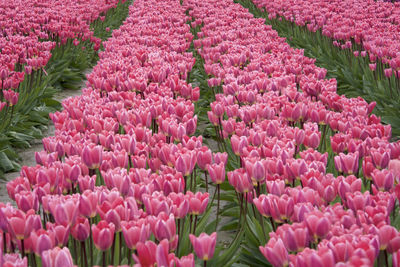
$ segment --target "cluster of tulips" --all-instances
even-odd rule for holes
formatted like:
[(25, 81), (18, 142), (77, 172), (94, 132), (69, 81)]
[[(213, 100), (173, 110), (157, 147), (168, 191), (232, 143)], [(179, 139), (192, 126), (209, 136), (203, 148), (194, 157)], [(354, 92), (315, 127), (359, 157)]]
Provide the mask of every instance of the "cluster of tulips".
[[(197, 118), (194, 114), (194, 103), (199, 97), (199, 88), (194, 88), (185, 81), (195, 62), (192, 53), (187, 53), (193, 38), (185, 11), (178, 0), (158, 1), (136, 0), (129, 10), (129, 16), (120, 29), (114, 31), (112, 37), (104, 43), (105, 50), (99, 53), (100, 61), (88, 77), (87, 87), (81, 96), (63, 100), (64, 110), (50, 115), (56, 129), (55, 136), (43, 139), (44, 150), (35, 154), (37, 165), (32, 167), (24, 166), (17, 178), (6, 185), (10, 198), (16, 201), (17, 208), (9, 204), (0, 204), (1, 254), (1, 264), (8, 266), (37, 266), (40, 256), (42, 266), (54, 266), (131, 264), (133, 258), (138, 266), (194, 266), (194, 254), (178, 256), (178, 251), (187, 250), (190, 242), (198, 257), (206, 262), (212, 258), (216, 244), (216, 233), (195, 235), (198, 216), (204, 213), (209, 205), (209, 193), (196, 191), (196, 168), (204, 169), (211, 163), (226, 164), (227, 156), (223, 153), (214, 153), (202, 144), (202, 137), (188, 137), (196, 131)], [(188, 244), (178, 250), (185, 237)]]
[[(22, 168), (20, 176), (7, 184), (8, 194), (18, 205), (0, 204), (0, 263), (9, 266), (37, 266), (40, 256), (42, 266), (132, 265), (132, 259), (137, 266), (195, 266), (195, 254), (205, 265), (212, 260), (217, 247), (217, 232), (202, 230), (217, 194), (216, 227), (217, 231), (220, 212), (220, 191), (233, 191), (224, 198), (234, 201), (240, 209), (237, 237), (244, 237), (242, 229), (249, 225), (260, 225), (266, 243), (258, 244), (260, 252), (272, 266), (368, 266), (388, 264), (390, 253), (393, 266), (400, 266), (400, 233), (391, 224), (399, 214), (397, 201), (400, 197), (400, 142), (391, 143), (391, 126), (380, 124), (380, 119), (371, 113), (376, 105), (359, 98), (348, 98), (338, 95), (336, 81), (325, 78), (327, 71), (314, 65), (315, 60), (305, 57), (301, 50), (294, 50), (262, 19), (255, 19), (246, 9), (230, 0), (164, 0), (136, 0), (130, 8), (128, 17), (121, 28), (113, 32), (113, 37), (103, 43), (105, 50), (99, 53), (100, 61), (88, 77), (88, 83), (81, 96), (63, 100), (64, 110), (50, 115), (56, 129), (55, 136), (43, 139), (44, 150), (35, 154), (37, 165)], [(213, 152), (203, 144), (203, 138), (193, 136), (198, 125), (194, 102), (200, 98), (200, 89), (187, 83), (196, 61), (194, 55), (188, 51), (192, 45), (202, 60), (210, 89), (216, 96), (207, 115), (215, 130), (220, 152)], [(214, 197), (210, 201), (208, 177), (215, 186)], [(246, 241), (236, 237), (231, 243), (246, 245)]]
[(47, 124), (48, 118), (43, 113), (52, 111), (58, 106), (58, 102), (50, 99), (54, 93), (53, 87), (60, 80), (67, 82), (74, 79), (74, 73), (70, 68), (71, 62), (82, 54), (86, 61), (80, 62), (79, 66), (86, 66), (90, 56), (82, 53), (89, 51), (94, 55), (101, 45), (101, 39), (94, 35), (94, 31), (100, 29), (109, 11), (121, 6), (126, 0), (78, 1), (74, 0), (62, 1), (17, 1), (0, 1), (0, 137), (0, 151), (2, 159), (0, 163), (0, 176), (5, 172), (10, 171), (17, 168), (17, 156), (14, 151), (15, 147), (28, 147), (31, 140), (40, 136), (41, 126)]
[[(68, 1), (46, 1), (39, 3), (32, 1), (3, 1), (0, 3), (2, 7), (0, 14), (1, 35), (0, 42), (1, 53), (0, 58), (0, 88), (4, 90), (12, 89), (18, 90), (20, 84), (26, 76), (30, 75), (34, 72), (43, 69), (51, 57), (51, 50), (56, 46), (65, 45), (69, 40), (76, 45), (81, 41), (89, 40), (96, 45), (96, 49), (100, 48), (101, 40), (95, 37), (90, 27), (90, 23), (99, 18), (103, 19), (106, 12), (111, 8), (115, 8), (118, 3), (116, 0), (110, 1), (80, 1), (70, 0)], [(6, 98), (8, 104), (12, 102)]]
[[(252, 213), (246, 202), (258, 209), (261, 227), (267, 224), (273, 229), (266, 245), (259, 246), (260, 251), (273, 266), (373, 266), (376, 261), (381, 266), (388, 263), (388, 254), (392, 254), (393, 266), (400, 266), (400, 233), (391, 224), (398, 212), (396, 203), (399, 196), (400, 162), (400, 142), (390, 143), (391, 133), (390, 125), (382, 125), (379, 118), (371, 114), (376, 103), (369, 104), (361, 98), (350, 99), (336, 94), (336, 80), (325, 78), (326, 70), (316, 67), (313, 60), (304, 56), (301, 50), (294, 50), (269, 26), (264, 25), (264, 19), (255, 19), (243, 7), (228, 0), (220, 1), (202, 1), (188, 0), (189, 13), (194, 19), (193, 26), (199, 29), (194, 45), (204, 61), (204, 69), (209, 76), (208, 83), (216, 94), (208, 116), (215, 129), (222, 148), (230, 147), (240, 163), (241, 167), (227, 174), (229, 182), (235, 189), (242, 212)], [(321, 16), (327, 16), (328, 12), (323, 12), (307, 1), (254, 1), (261, 2), (277, 14), (284, 6), (296, 13), (296, 21), (300, 21), (299, 12), (317, 12)], [(365, 12), (347, 8), (340, 13), (342, 26), (344, 15), (362, 16)], [(347, 2), (320, 2), (329, 10), (338, 9)], [(397, 7), (392, 6), (381, 12), (389, 12)], [(371, 5), (375, 6), (373, 1), (360, 1)], [(344, 28), (328, 24), (336, 30)], [(309, 13), (310, 19), (318, 19)], [(381, 27), (377, 22), (372, 27)]]
[(398, 79), (400, 75), (400, 58), (399, 49), (400, 37), (398, 33), (400, 30), (400, 4), (397, 0), (394, 4), (389, 1), (376, 1), (372, 0), (366, 1), (362, 0), (356, 1), (351, 0), (347, 1), (311, 1), (307, 0), (301, 1), (276, 1), (254, 0), (254, 4), (258, 7), (266, 10), (270, 19), (280, 17), (295, 23), (300, 26), (306, 26), (309, 31), (315, 32), (320, 30), (324, 36), (333, 39), (333, 45), (345, 49), (350, 49), (354, 56), (369, 57), (370, 62), (369, 66), (372, 71), (376, 71), (384, 77), (396, 79), (397, 89), (399, 89)]

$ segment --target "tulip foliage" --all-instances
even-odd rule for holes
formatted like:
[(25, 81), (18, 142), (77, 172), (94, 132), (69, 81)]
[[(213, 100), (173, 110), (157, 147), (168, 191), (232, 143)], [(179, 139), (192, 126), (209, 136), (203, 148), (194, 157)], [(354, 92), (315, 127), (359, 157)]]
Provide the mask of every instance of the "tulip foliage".
[[(7, 266), (91, 266), (95, 265), (176, 266), (243, 266), (347, 266), (400, 265), (399, 207), (400, 187), (400, 142), (391, 142), (391, 125), (381, 125), (380, 119), (372, 113), (376, 103), (369, 104), (361, 98), (348, 98), (338, 94), (336, 80), (325, 78), (327, 71), (314, 65), (314, 60), (303, 55), (303, 51), (293, 49), (262, 19), (256, 19), (244, 8), (230, 0), (136, 0), (129, 8), (129, 15), (121, 27), (113, 31), (112, 37), (103, 43), (104, 50), (99, 53), (100, 60), (87, 77), (88, 83), (81, 96), (65, 99), (62, 104), (64, 109), (49, 115), (56, 128), (55, 135), (43, 139), (44, 150), (35, 154), (37, 166), (24, 166), (17, 178), (7, 184), (8, 195), (17, 205), (0, 203), (0, 234), (1, 263)], [(203, 113), (205, 102), (211, 106), (205, 117)], [(195, 136), (200, 131), (205, 135)]]

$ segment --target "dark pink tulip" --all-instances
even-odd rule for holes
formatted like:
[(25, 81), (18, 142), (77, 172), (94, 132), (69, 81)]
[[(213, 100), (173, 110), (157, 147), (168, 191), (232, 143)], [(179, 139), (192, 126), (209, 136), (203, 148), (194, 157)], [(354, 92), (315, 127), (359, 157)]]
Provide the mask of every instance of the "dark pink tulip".
[(207, 261), (213, 258), (216, 244), (217, 235), (216, 231), (210, 235), (208, 235), (205, 233), (201, 233), (199, 237), (197, 237), (194, 235), (190, 234), (189, 237), (198, 258), (202, 259), (203, 261)]
[(91, 226), (93, 238), (93, 241), (95, 245), (99, 250), (104, 251), (108, 250), (111, 246), (113, 242), (114, 238), (115, 227), (113, 223), (109, 223), (103, 220), (98, 223), (99, 224), (94, 224)]
[(18, 101), (19, 95), (19, 93), (12, 90), (3, 90), (3, 94), (4, 98), (9, 104), (11, 106), (16, 105)]
[(48, 250), (44, 251), (41, 255), (42, 261), (42, 266), (45, 267), (57, 267), (59, 266), (72, 267), (74, 266), (73, 262), (72, 257), (68, 248), (66, 247), (62, 248), (56, 247), (55, 248)]
[(71, 230), (72, 237), (79, 241), (84, 241), (89, 237), (90, 231), (90, 225), (88, 219), (83, 217), (78, 217), (76, 220), (74, 225)]
[(285, 247), (283, 243), (280, 239), (271, 238), (265, 247), (260, 246), (259, 248), (261, 252), (264, 256), (274, 267), (278, 267), (287, 266), (289, 262), (289, 257), (288, 252)]

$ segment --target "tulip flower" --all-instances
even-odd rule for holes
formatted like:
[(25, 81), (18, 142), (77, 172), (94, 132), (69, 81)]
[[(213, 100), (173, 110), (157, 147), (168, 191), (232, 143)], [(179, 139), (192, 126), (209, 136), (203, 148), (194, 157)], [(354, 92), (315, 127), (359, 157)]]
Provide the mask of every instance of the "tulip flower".
[(86, 240), (89, 236), (90, 232), (90, 227), (88, 219), (83, 217), (78, 217), (76, 221), (75, 220), (75, 224), (72, 228), (71, 231), (72, 237), (81, 242)]
[(138, 263), (142, 265), (143, 266), (153, 266), (156, 261), (156, 256), (157, 246), (154, 242), (150, 241), (143, 242), (145, 243), (139, 242), (137, 245), (137, 256), (136, 254), (132, 254), (132, 256), (136, 263)]
[(28, 266), (28, 258), (26, 257), (21, 258), (19, 254), (5, 254), (2, 259), (2, 263), (4, 267), (24, 267)]
[(144, 243), (149, 238), (150, 234), (150, 225), (143, 221), (144, 220), (140, 220), (137, 222), (132, 222), (134, 221), (126, 222), (122, 222), (121, 227), (122, 225), (122, 231), (124, 238), (126, 244), (128, 248), (132, 250), (136, 249), (137, 244), (140, 242)]
[(272, 237), (265, 247), (260, 246), (259, 248), (261, 252), (268, 261), (275, 267), (287, 266), (289, 262), (289, 256), (287, 251), (283, 243), (280, 239), (277, 240), (273, 238)]
[(221, 164), (216, 164), (208, 165), (207, 168), (211, 180), (218, 185), (218, 184), (222, 184), (225, 179), (225, 166), (223, 162), (219, 163)]
[(43, 228), (31, 233), (30, 237), (32, 242), (33, 247), (33, 251), (38, 255), (42, 255), (42, 252), (51, 249), (56, 245), (55, 242), (55, 236), (54, 232), (44, 230)]
[(83, 150), (82, 151), (82, 159), (86, 166), (90, 169), (95, 169), (99, 168), (102, 162), (102, 152), (103, 150), (101, 146), (97, 146), (93, 147), (85, 146)]
[(216, 231), (210, 235), (208, 235), (205, 233), (201, 233), (199, 237), (197, 237), (194, 235), (190, 234), (189, 237), (198, 258), (202, 259), (203, 261), (207, 261), (213, 258), (216, 244), (217, 235)]
[(61, 266), (72, 267), (74, 266), (72, 258), (69, 249), (66, 247), (62, 248), (56, 247), (54, 248), (49, 250), (43, 251), (41, 255), (42, 261), (42, 266), (45, 267), (54, 267)]
[(108, 250), (111, 246), (114, 240), (114, 237), (115, 227), (113, 223), (109, 223), (106, 221), (102, 220), (96, 225), (94, 224), (91, 226), (93, 238), (94, 243), (97, 249), (104, 251)]

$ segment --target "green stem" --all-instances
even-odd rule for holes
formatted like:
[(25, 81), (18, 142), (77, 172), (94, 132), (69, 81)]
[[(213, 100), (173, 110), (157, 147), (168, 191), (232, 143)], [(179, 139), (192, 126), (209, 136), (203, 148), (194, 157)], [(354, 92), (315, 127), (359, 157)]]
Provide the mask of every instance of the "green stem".
[(217, 184), (217, 190), (218, 194), (217, 199), (217, 207), (216, 222), (216, 226), (215, 228), (217, 232), (219, 220), (220, 203), (220, 184)]

